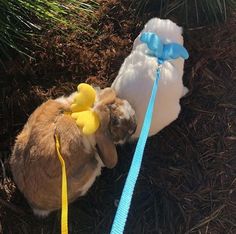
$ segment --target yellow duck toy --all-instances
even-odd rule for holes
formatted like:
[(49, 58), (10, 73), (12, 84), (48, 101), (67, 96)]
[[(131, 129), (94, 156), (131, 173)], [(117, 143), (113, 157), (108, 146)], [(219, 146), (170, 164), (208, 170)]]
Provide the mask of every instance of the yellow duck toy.
[(71, 106), (71, 117), (76, 120), (76, 124), (82, 129), (82, 131), (85, 135), (89, 135), (95, 133), (98, 128), (100, 124), (100, 121), (98, 116), (92, 109), (93, 106), (95, 101), (96, 96), (96, 92), (93, 87), (85, 83), (82, 83), (78, 85), (77, 89), (78, 91), (75, 97)]

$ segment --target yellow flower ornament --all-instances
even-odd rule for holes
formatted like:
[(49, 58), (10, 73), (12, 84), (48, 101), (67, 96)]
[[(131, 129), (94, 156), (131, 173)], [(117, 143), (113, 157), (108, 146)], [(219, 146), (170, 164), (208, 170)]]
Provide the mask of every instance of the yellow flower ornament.
[(76, 120), (76, 125), (77, 123), (78, 127), (82, 129), (82, 131), (85, 135), (89, 135), (95, 133), (98, 128), (100, 124), (100, 121), (98, 116), (92, 109), (93, 106), (95, 101), (96, 96), (96, 92), (93, 87), (85, 83), (82, 83), (78, 85), (77, 89), (78, 91), (74, 98), (73, 102), (71, 106), (71, 117)]

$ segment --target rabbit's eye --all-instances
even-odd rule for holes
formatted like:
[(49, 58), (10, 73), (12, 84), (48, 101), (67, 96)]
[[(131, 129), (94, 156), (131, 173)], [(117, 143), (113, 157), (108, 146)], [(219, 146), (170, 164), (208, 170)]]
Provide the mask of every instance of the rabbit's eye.
[(114, 127), (115, 126), (119, 125), (119, 122), (117, 118), (111, 118), (111, 123)]

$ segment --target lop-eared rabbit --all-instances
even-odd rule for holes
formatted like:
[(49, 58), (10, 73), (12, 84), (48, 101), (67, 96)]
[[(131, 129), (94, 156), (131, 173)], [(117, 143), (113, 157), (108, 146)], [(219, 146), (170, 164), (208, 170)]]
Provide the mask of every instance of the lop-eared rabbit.
[(117, 97), (115, 91), (110, 87), (105, 89), (96, 91), (96, 100), (93, 109), (98, 115), (100, 119), (100, 127), (93, 135), (84, 135), (72, 117), (68, 114), (72, 103), (74, 94), (68, 97), (63, 97), (53, 100), (48, 100), (40, 106), (32, 113), (20, 134), (17, 136), (10, 161), (11, 168), (15, 182), (20, 190), (28, 201), (35, 214), (41, 216), (45, 216), (61, 207), (61, 166), (56, 152), (55, 141), (55, 134), (57, 134), (61, 146), (60, 150), (66, 164), (69, 202), (73, 201), (77, 198), (84, 195), (93, 184), (96, 177), (100, 175), (102, 167), (113, 168), (117, 163), (117, 154), (115, 144), (121, 144), (128, 140), (134, 132), (136, 128), (136, 120), (134, 111), (128, 102)]

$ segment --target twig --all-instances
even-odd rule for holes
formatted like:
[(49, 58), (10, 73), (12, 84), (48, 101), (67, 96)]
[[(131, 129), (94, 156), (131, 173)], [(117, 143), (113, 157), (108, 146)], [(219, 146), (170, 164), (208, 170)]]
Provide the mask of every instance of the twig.
[(225, 205), (223, 205), (215, 211), (210, 215), (206, 217), (206, 218), (199, 222), (199, 224), (195, 225), (195, 226), (185, 233), (186, 234), (188, 234), (192, 232), (192, 231), (201, 227), (213, 220), (218, 216), (222, 209), (224, 209)]

